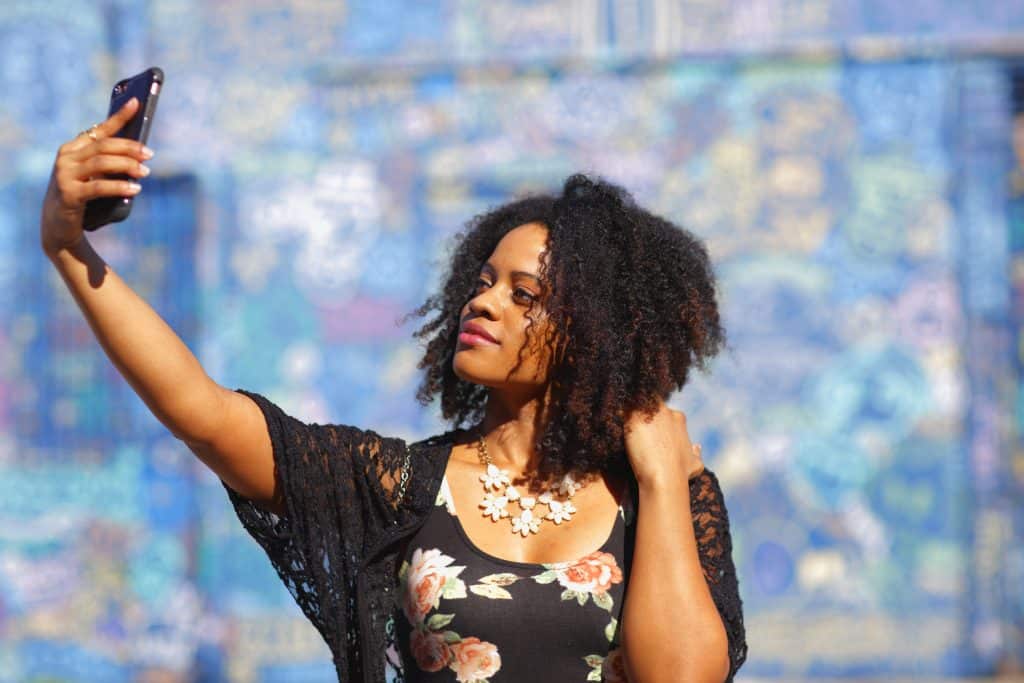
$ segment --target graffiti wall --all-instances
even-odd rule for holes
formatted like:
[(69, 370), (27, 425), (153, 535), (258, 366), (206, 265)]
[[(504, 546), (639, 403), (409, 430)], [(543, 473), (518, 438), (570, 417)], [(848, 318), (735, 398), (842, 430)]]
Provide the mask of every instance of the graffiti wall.
[(1011, 59), (989, 48), (1024, 38), (1024, 3), (923, 2), (574, 0), (570, 2), (152, 2), (13, 2), (0, 7), (0, 86), (9, 94), (0, 104), (0, 232), (8, 245), (0, 259), (0, 681), (330, 680), (329, 652), (232, 513), (219, 481), (158, 423), (111, 365), (38, 244), (38, 207), (58, 145), (104, 116), (110, 84), (153, 64), (167, 76), (150, 143), (156, 153), (132, 218), (91, 236), (98, 252), (180, 335), (219, 384), (262, 392), (305, 421), (342, 422), (414, 440), (446, 429), (435, 408), (416, 403), (418, 345), (398, 319), (434, 291), (453, 234), (473, 215), (522, 192), (555, 189), (570, 172), (591, 172), (627, 186), (640, 202), (705, 238), (718, 272), (730, 349), (673, 399), (726, 492), (751, 652), (739, 679), (979, 675), (1024, 659), (1023, 452), (1018, 444), (1020, 199), (1013, 186)]

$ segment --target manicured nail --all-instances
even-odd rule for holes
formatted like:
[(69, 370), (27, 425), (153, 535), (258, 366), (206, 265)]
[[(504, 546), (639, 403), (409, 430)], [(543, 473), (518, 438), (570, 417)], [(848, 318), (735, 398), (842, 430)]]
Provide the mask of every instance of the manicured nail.
[(137, 192), (141, 191), (141, 184), (132, 182), (128, 184), (128, 189), (132, 192)]
[(144, 158), (149, 159), (153, 157), (155, 152), (147, 146), (142, 146), (142, 153)]
[(140, 164), (140, 172), (143, 177), (144, 177), (148, 176), (151, 172), (150, 168), (142, 164)]

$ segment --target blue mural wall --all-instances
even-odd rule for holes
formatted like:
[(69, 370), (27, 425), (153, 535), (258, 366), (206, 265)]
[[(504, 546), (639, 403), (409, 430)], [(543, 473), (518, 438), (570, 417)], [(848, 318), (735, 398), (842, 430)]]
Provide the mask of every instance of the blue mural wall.
[(740, 680), (988, 674), (1024, 660), (1024, 450), (1019, 446), (1022, 202), (1015, 186), (1008, 46), (1024, 40), (1024, 3), (933, 0), (911, 3), (768, 0), (728, 3), (646, 0), (290, 3), (153, 0), (146, 2), (10, 2), (0, 7), (0, 175), (0, 340), (0, 681), (329, 681), (329, 652), (232, 514), (218, 479), (160, 426), (112, 367), (38, 245), (38, 208), (57, 146), (104, 114), (111, 83), (155, 63), (168, 75), (151, 141), (156, 154), (132, 219), (91, 236), (99, 254), (176, 329), (218, 383), (265, 393), (302, 420), (345, 422), (414, 440), (445, 429), (436, 412), (414, 401), (419, 347), (397, 319), (433, 292), (451, 235), (477, 212), (527, 190), (553, 188), (578, 169), (627, 185), (639, 201), (705, 237), (721, 278), (723, 310), (733, 349), (673, 399), (726, 491), (751, 651)]

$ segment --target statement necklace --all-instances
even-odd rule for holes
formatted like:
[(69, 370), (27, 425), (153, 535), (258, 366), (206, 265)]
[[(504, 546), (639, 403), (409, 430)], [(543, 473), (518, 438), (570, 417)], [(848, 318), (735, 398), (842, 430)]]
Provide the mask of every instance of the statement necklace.
[[(478, 478), (483, 482), (485, 497), (478, 507), (483, 508), (483, 516), (489, 517), (495, 522), (509, 516), (512, 525), (511, 532), (521, 534), (524, 538), (530, 533), (538, 534), (541, 521), (550, 520), (557, 525), (564, 521), (571, 521), (571, 517), (577, 510), (569, 500), (554, 500), (554, 494), (570, 498), (583, 486), (567, 473), (556, 487), (549, 486), (540, 496), (522, 496), (512, 484), (508, 472), (495, 466), (490, 458), (482, 432), (479, 432), (478, 451), (481, 463), (486, 465), (487, 471)], [(517, 516), (512, 516), (506, 507), (509, 502), (517, 502), (523, 512)], [(547, 506), (548, 513), (542, 516), (535, 510), (538, 503)], [(494, 495), (491, 490), (497, 491), (504, 486), (504, 492), (500, 495)]]

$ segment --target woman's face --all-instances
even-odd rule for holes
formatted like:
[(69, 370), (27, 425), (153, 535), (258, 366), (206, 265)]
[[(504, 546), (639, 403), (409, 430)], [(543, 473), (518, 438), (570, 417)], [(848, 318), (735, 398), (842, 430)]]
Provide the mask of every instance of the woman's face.
[[(549, 353), (544, 342), (548, 328), (548, 320), (542, 303), (544, 290), (537, 278), (547, 236), (547, 229), (542, 223), (526, 223), (508, 232), (500, 241), (479, 272), (474, 294), (462, 308), (460, 318), (463, 330), (467, 324), (477, 325), (497, 341), (491, 342), (467, 337), (467, 332), (461, 331), (453, 359), (453, 370), (460, 379), (480, 385), (533, 393), (547, 383)], [(535, 319), (530, 334), (530, 347), (523, 354), (522, 364), (513, 376), (507, 374), (516, 365), (519, 349), (527, 342), (526, 329), (530, 321), (527, 313), (532, 299), (536, 300), (531, 316)]]

